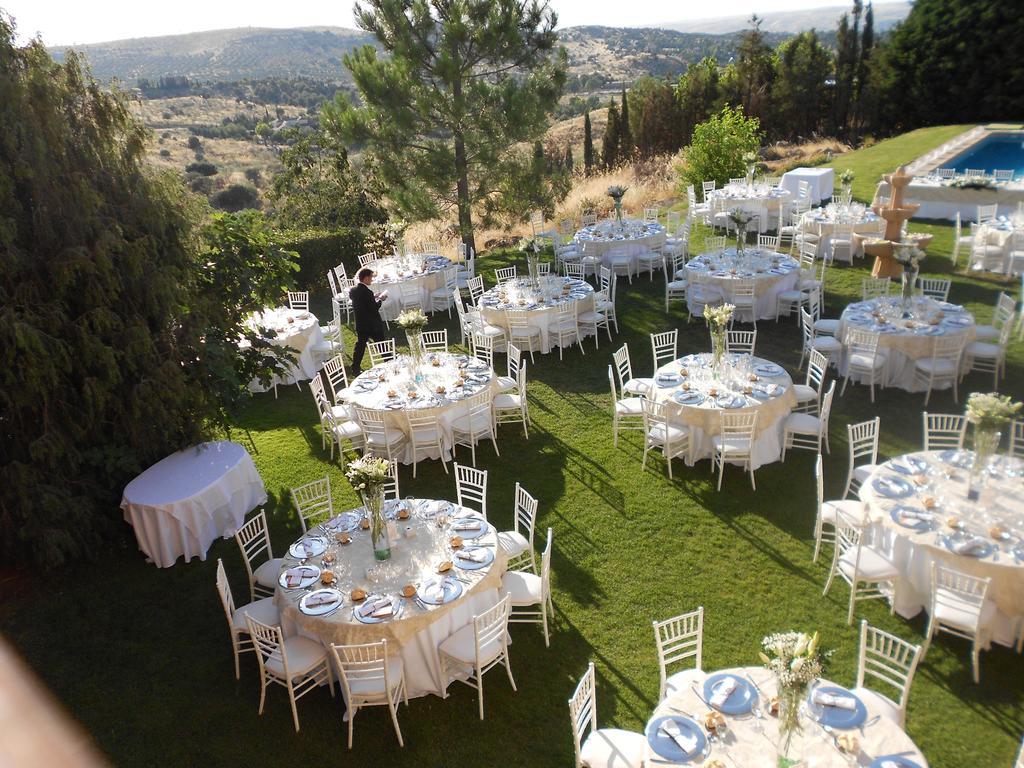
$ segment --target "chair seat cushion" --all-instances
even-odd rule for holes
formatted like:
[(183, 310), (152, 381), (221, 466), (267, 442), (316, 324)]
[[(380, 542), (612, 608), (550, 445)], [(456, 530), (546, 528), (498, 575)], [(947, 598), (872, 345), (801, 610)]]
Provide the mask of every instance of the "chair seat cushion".
[[(858, 578), (871, 581), (883, 581), (898, 578), (899, 572), (895, 565), (887, 558), (876, 550), (867, 546), (862, 546), (860, 550), (860, 558), (857, 566)], [(855, 548), (849, 550), (840, 557), (839, 567), (846, 576), (852, 576), (856, 552)]]
[[(384, 694), (385, 677), (376, 677), (369, 679), (356, 677), (349, 680), (349, 689), (355, 696), (367, 696)], [(401, 656), (397, 654), (389, 654), (387, 665), (387, 673), (392, 689), (398, 686), (402, 678), (403, 666), (403, 661)]]
[(851, 692), (863, 701), (869, 710), (875, 712), (901, 728), (904, 726), (902, 714), (899, 706), (885, 695), (864, 687), (854, 687)]
[[(422, 443), (426, 442), (435, 443), (439, 440), (441, 435), (439, 426), (416, 425), (410, 432), (410, 436), (418, 443)], [(487, 416), (486, 413), (481, 415)]]
[(491, 416), (489, 412), (482, 412), (471, 415), (467, 413), (453, 420), (451, 424), (451, 428), (453, 432), (466, 433), (472, 432), (477, 433), (488, 431), (491, 423)]
[(825, 354), (841, 351), (842, 347), (841, 343), (836, 338), (829, 336), (817, 336), (811, 342), (811, 347), (816, 350)]
[(237, 632), (248, 633), (248, 628), (246, 622), (246, 615), (268, 626), (275, 626), (280, 624), (280, 613), (271, 596), (237, 607), (232, 618), (232, 627)]
[(500, 391), (505, 392), (516, 388), (518, 384), (515, 378), (508, 376), (497, 376), (496, 381)]
[(884, 367), (886, 360), (885, 356), (877, 353), (871, 356), (861, 353), (855, 353), (850, 356), (848, 361), (850, 368), (865, 369), (877, 371)]
[(340, 405), (336, 405), (331, 408), (331, 412), (335, 419), (343, 421), (352, 421), (355, 417), (354, 411), (351, 406), (342, 404)]
[[(318, 642), (306, 637), (296, 635), (285, 639), (283, 645), (284, 654), (287, 658), (289, 671), (293, 680), (301, 677), (318, 664), (326, 659), (327, 652), (323, 645)], [(284, 667), (281, 658), (272, 656), (265, 661), (266, 669), (277, 677), (284, 678)]]
[(473, 329), (473, 332), (482, 334), (486, 336), (495, 337), (504, 337), (506, 332), (503, 328), (488, 324), (484, 324)]
[[(439, 644), (439, 651), (465, 664), (473, 665), (476, 660), (474, 626), (471, 622), (457, 630)], [(502, 650), (502, 646), (497, 636), (480, 646), (480, 660), (483, 665), (498, 657)]]
[(795, 290), (790, 290), (782, 291), (777, 294), (777, 301), (792, 302), (803, 302), (806, 298), (805, 294), (800, 290), (793, 289)]
[(862, 518), (863, 510), (863, 503), (855, 500), (835, 500), (823, 502), (821, 514), (822, 520), (835, 525), (840, 515), (852, 522), (858, 521)]
[(684, 427), (678, 427), (671, 425), (657, 424), (647, 432), (649, 440), (656, 445), (664, 445), (666, 441), (666, 433), (669, 442), (673, 444), (684, 440), (688, 437), (689, 431)]
[(975, 340), (982, 341), (994, 340), (999, 338), (999, 330), (991, 325), (977, 325), (975, 328)]
[(600, 312), (604, 312), (611, 309), (614, 309), (615, 305), (612, 301), (605, 299), (599, 299), (595, 301), (595, 309)]
[(915, 367), (926, 373), (938, 375), (954, 375), (957, 369), (957, 365), (953, 360), (946, 358), (924, 358), (915, 361)]
[(721, 435), (717, 435), (712, 438), (712, 444), (717, 452), (722, 452), (726, 454), (745, 454), (751, 452), (751, 440), (745, 437), (735, 436), (726, 437)]
[(582, 764), (588, 768), (642, 768), (647, 742), (643, 734), (612, 728), (603, 728), (591, 732), (581, 746), (580, 757)]
[(511, 557), (515, 557), (526, 551), (529, 546), (529, 542), (525, 536), (517, 531), (505, 531), (497, 533), (498, 544), (504, 552)]
[(647, 378), (641, 377), (639, 378), (633, 378), (626, 382), (622, 388), (624, 393), (631, 395), (644, 395), (649, 391), (653, 385), (653, 378)]
[(1000, 355), (1001, 350), (998, 344), (975, 341), (967, 345), (966, 351), (967, 355), (973, 358), (995, 359)]
[(838, 333), (839, 325), (839, 320), (835, 319), (827, 319), (823, 318), (815, 321), (814, 320), (813, 327), (816, 333), (824, 334), (834, 336)]
[(675, 693), (682, 692), (690, 688), (693, 683), (702, 684), (706, 676), (704, 672), (699, 669), (689, 669), (681, 670), (667, 677), (666, 682), (666, 696), (670, 696)]
[(541, 333), (540, 328), (533, 326), (521, 327), (509, 328), (508, 333), (513, 340), (518, 339), (530, 339), (540, 337)]
[(503, 393), (495, 396), (493, 401), (493, 405), (496, 410), (517, 410), (521, 408), (521, 400), (519, 394), (513, 394)]
[(817, 400), (818, 398), (818, 392), (812, 387), (802, 384), (794, 384), (793, 391), (798, 403), (805, 403)]
[(540, 577), (532, 573), (520, 571), (507, 571), (502, 578), (502, 593), (511, 595), (513, 605), (523, 606), (537, 604), (541, 602), (542, 585)]
[(385, 427), (383, 434), (379, 432), (370, 433), (366, 435), (367, 444), (371, 446), (383, 446), (386, 444), (393, 444), (401, 441), (405, 439), (405, 433), (398, 428), (389, 425)]
[(642, 407), (643, 399), (639, 397), (627, 397), (616, 401), (615, 408), (617, 414), (621, 416), (637, 416), (642, 414)]
[(352, 420), (336, 421), (334, 431), (336, 436), (340, 439), (346, 439), (351, 440), (363, 437), (362, 429), (358, 422)]
[(442, 299), (451, 300), (451, 289), (445, 287), (431, 291), (431, 299)]
[(934, 618), (942, 624), (973, 631), (975, 626), (984, 627), (989, 626), (996, 613), (996, 605), (990, 600), (986, 599), (980, 608), (980, 620), (977, 606), (961, 597), (944, 589), (937, 597)]
[(253, 576), (255, 582), (262, 586), (269, 587), (274, 587), (277, 583), (278, 578), (282, 565), (282, 558), (275, 558), (267, 560), (263, 563), (254, 571)]
[(550, 324), (548, 328), (548, 334), (562, 334), (575, 333), (578, 327), (577, 322), (574, 320), (566, 320), (562, 322), (554, 323)]
[(606, 319), (605, 315), (596, 311), (587, 311), (578, 315), (578, 322), (586, 324), (595, 324), (604, 323)]
[(786, 418), (785, 425), (786, 432), (793, 432), (801, 434), (815, 435), (819, 433), (820, 429), (820, 420), (818, 417), (808, 413), (792, 413)]

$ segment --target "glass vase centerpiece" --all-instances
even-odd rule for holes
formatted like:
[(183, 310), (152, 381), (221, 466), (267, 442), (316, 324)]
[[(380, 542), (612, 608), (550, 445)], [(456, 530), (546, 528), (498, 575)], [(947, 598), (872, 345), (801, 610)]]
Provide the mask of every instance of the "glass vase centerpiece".
[(824, 660), (831, 655), (831, 651), (821, 653), (818, 646), (819, 638), (817, 631), (812, 636), (802, 632), (791, 631), (769, 635), (763, 639), (760, 657), (766, 668), (774, 673), (777, 685), (778, 705), (778, 719), (777, 768), (788, 768), (798, 764), (799, 760), (794, 758), (794, 737), (803, 731), (800, 716), (800, 707), (807, 697), (810, 685), (822, 676), (824, 669)]
[(754, 174), (756, 170), (758, 159), (758, 153), (753, 151), (748, 151), (742, 155), (742, 161), (746, 169), (746, 185), (748, 191), (752, 191), (753, 187)]
[(742, 257), (746, 245), (747, 231), (749, 225), (754, 218), (753, 214), (746, 211), (741, 208), (734, 208), (728, 212), (729, 219), (735, 227), (737, 240), (736, 251), (738, 256)]
[(1021, 414), (1022, 402), (1013, 402), (1011, 398), (997, 393), (974, 393), (970, 394), (967, 400), (966, 415), (974, 430), (973, 440), (974, 458), (970, 472), (969, 497), (976, 499), (979, 487), (983, 482), (985, 472), (997, 450), (1001, 439), (1001, 430)]
[(721, 380), (724, 374), (723, 369), (726, 330), (733, 316), (735, 307), (731, 304), (725, 303), (717, 306), (706, 306), (704, 310), (704, 316), (710, 331), (712, 349), (711, 370), (716, 379)]
[(852, 194), (852, 185), (855, 175), (851, 168), (846, 168), (840, 175), (839, 179), (842, 192), (844, 198), (850, 198)]
[(893, 243), (894, 257), (903, 267), (901, 278), (901, 293), (903, 314), (902, 316), (905, 320), (911, 316), (911, 304), (920, 269), (920, 264), (926, 254), (919, 248), (916, 241), (905, 241), (897, 243)]
[(405, 331), (409, 348), (410, 368), (415, 381), (420, 382), (423, 378), (421, 367), (423, 354), (422, 333), (428, 322), (427, 318), (420, 308), (408, 310), (398, 315), (395, 321)]
[(621, 185), (612, 185), (607, 188), (606, 192), (613, 200), (614, 208), (616, 217), (616, 221), (619, 227), (623, 227), (622, 204), (622, 200), (628, 188)]
[(528, 281), (530, 286), (535, 290), (539, 289), (540, 277), (540, 266), (541, 259), (540, 254), (544, 244), (537, 238), (523, 238), (519, 244), (519, 249), (524, 253), (526, 260)]
[(391, 464), (389, 460), (368, 454), (349, 463), (346, 472), (346, 476), (361, 498), (369, 525), (369, 531), (375, 559), (383, 561), (391, 558), (391, 544), (389, 539), (387, 523), (383, 513), (384, 486), (390, 480)]

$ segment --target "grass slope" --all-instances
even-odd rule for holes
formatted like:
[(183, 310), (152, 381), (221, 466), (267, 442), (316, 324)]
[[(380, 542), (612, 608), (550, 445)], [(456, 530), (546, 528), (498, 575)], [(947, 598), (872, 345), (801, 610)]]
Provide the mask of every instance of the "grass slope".
[[(223, 557), (238, 597), (245, 596), (242, 565), (234, 541), (216, 541), (207, 560), (162, 570), (143, 563), (130, 538), (97, 564), (76, 564), (52, 578), (25, 576), (4, 583), (0, 628), (116, 765), (218, 765), (323, 764), (418, 766), (567, 766), (573, 761), (565, 702), (589, 659), (597, 662), (600, 725), (640, 730), (656, 703), (658, 674), (650, 621), (705, 606), (705, 668), (756, 663), (761, 636), (789, 628), (820, 630), (824, 645), (836, 649), (829, 676), (850, 685), (855, 674), (857, 630), (845, 624), (847, 590), (841, 583), (822, 598), (827, 561), (811, 564), (814, 510), (813, 455), (805, 451), (757, 471), (757, 493), (737, 469), (728, 470), (723, 491), (716, 493), (706, 460), (691, 469), (676, 463), (676, 481), (669, 482), (657, 458), (641, 473), (639, 433), (628, 434), (612, 448), (606, 371), (614, 348), (628, 341), (638, 376), (651, 368), (649, 332), (677, 327), (680, 354), (708, 349), (707, 329), (677, 308), (664, 315), (661, 282), (642, 279), (619, 291), (620, 334), (613, 343), (541, 357), (528, 370), (533, 427), (528, 441), (512, 426), (500, 429), (500, 458), (485, 444), (478, 452), (479, 465), (490, 471), (490, 518), (500, 527), (510, 527), (514, 484), (518, 480), (540, 499), (539, 540), (548, 526), (554, 528), (553, 587), (557, 615), (550, 649), (545, 649), (539, 627), (513, 626), (512, 664), (520, 691), (513, 693), (500, 670), (486, 677), (486, 722), (477, 720), (475, 692), (453, 685), (449, 699), (420, 698), (399, 713), (407, 747), (398, 749), (386, 714), (371, 708), (357, 718), (354, 751), (345, 753), (341, 703), (318, 690), (299, 702), (302, 733), (295, 735), (283, 691), (271, 691), (264, 716), (256, 715), (259, 689), (253, 657), (243, 660), (241, 682), (233, 680), (226, 625), (214, 588), (215, 559)], [(1024, 657), (1000, 646), (982, 655), (982, 683), (971, 683), (968, 643), (945, 636), (937, 640), (918, 671), (909, 703), (908, 729), (934, 768), (1008, 766), (1024, 729)], [(329, 473), (340, 509), (355, 506), (357, 499), (321, 446), (309, 391), (286, 387), (254, 398), (233, 437), (247, 444), (267, 485), (272, 538), (278, 554), (300, 533), (287, 496), (288, 488)], [(866, 388), (851, 386), (832, 410), (831, 451), (825, 462), (827, 497), (840, 493), (846, 470), (846, 424), (881, 415), (881, 453), (887, 457), (919, 447), (923, 396), (885, 389), (872, 406)], [(796, 370), (800, 338), (793, 322), (759, 325), (758, 353)], [(1000, 281), (956, 274), (952, 294), (987, 322)], [(924, 616), (904, 621), (878, 602), (858, 605), (856, 616), (918, 643), (923, 638)], [(416, 481), (402, 468), (402, 494), (452, 497), (453, 481), (436, 462), (425, 462)], [(865, 266), (830, 270), (827, 315), (834, 316), (859, 294)], [(925, 273), (948, 274), (951, 229), (939, 225)], [(1003, 391), (1021, 398), (1024, 357), (1019, 342), (1012, 347)], [(495, 253), (477, 261), (481, 274), (516, 260), (519, 254)], [(946, 392), (934, 397), (929, 410), (952, 412), (962, 409)], [(989, 376), (974, 373), (960, 391), (989, 390)]]

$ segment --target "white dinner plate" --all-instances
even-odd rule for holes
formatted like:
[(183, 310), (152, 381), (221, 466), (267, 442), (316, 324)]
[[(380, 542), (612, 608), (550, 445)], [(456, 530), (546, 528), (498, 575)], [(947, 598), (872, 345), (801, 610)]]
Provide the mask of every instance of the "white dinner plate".
[[(292, 556), (297, 559), (304, 559), (321, 555), (328, 548), (327, 540), (321, 536), (307, 536), (294, 543), (291, 547), (289, 551)], [(308, 551), (302, 546), (304, 542), (308, 545)]]
[[(344, 599), (341, 593), (337, 589), (331, 588), (323, 588), (311, 592), (303, 596), (299, 602), (299, 610), (307, 615), (316, 616), (322, 616), (335, 610), (342, 604)], [(328, 597), (333, 599), (320, 605), (310, 605), (309, 602), (315, 602)]]

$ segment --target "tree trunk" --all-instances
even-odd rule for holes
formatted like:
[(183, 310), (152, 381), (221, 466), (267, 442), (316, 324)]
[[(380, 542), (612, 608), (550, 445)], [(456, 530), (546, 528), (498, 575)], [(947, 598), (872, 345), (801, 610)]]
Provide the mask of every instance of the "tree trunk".
[(468, 169), (464, 139), (460, 131), (455, 136), (455, 163), (457, 180), (457, 203), (460, 235), (464, 244), (476, 253), (471, 210), (471, 202), (469, 194)]

